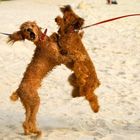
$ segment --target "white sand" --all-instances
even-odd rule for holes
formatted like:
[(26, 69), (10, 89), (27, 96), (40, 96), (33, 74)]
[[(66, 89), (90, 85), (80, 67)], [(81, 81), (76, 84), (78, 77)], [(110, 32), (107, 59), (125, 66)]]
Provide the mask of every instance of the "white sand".
[[(101, 106), (100, 112), (96, 114), (92, 112), (87, 101), (83, 98), (72, 98), (70, 94), (71, 90), (71, 86), (67, 83), (67, 78), (71, 72), (64, 66), (58, 67), (50, 73), (48, 77), (43, 80), (39, 93), (41, 98), (41, 104), (38, 116), (39, 129), (40, 127), (43, 132), (42, 140), (140, 140), (140, 17), (130, 17), (128, 18), (108, 23), (98, 26), (86, 29), (83, 41), (96, 67), (97, 73), (102, 85), (96, 90)], [(84, 18), (86, 22), (85, 24), (91, 24), (106, 19), (122, 15), (133, 13), (140, 13), (140, 0), (118, 0), (119, 4), (110, 6), (106, 4), (105, 0), (25, 0), (14, 0), (10, 1), (0, 2), (0, 31), (10, 33), (17, 30), (20, 24), (28, 20), (36, 20), (39, 25), (43, 27), (47, 27), (50, 33), (57, 30), (54, 20), (55, 17), (60, 14), (59, 7), (65, 4), (71, 4), (76, 12)], [(24, 119), (24, 110), (20, 102), (12, 103), (9, 99), (10, 94), (18, 87), (26, 67), (30, 61), (35, 47), (33, 44), (27, 41), (23, 42), (17, 42), (12, 46), (6, 45), (6, 37), (0, 34), (0, 140), (26, 140), (35, 139), (30, 136), (24, 136), (21, 124)]]

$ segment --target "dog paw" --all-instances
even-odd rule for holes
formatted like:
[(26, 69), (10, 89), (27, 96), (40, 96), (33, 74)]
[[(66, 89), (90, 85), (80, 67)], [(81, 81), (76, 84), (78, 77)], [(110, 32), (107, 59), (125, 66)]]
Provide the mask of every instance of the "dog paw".
[(98, 112), (100, 107), (99, 106), (99, 105), (92, 102), (90, 102), (91, 109), (96, 113)]

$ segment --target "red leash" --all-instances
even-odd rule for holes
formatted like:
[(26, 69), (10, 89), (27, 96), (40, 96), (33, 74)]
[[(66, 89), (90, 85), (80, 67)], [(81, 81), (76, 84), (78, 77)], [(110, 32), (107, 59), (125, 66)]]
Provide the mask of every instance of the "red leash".
[(99, 22), (86, 26), (82, 27), (81, 29), (89, 28), (89, 27), (98, 25), (104, 23), (112, 21), (123, 18), (134, 16), (140, 16), (140, 14), (129, 14), (131, 15), (126, 15), (113, 18)]
[[(140, 16), (140, 14), (128, 14), (130, 15), (126, 15), (113, 18), (99, 22), (86, 26), (85, 26), (80, 29), (84, 29), (94, 26), (108, 22), (112, 21), (123, 18), (134, 16)], [(42, 39), (44, 39), (45, 35), (46, 35), (47, 29), (46, 29), (41, 38)], [(0, 32), (0, 34), (6, 35), (10, 35), (12, 34), (4, 33)]]

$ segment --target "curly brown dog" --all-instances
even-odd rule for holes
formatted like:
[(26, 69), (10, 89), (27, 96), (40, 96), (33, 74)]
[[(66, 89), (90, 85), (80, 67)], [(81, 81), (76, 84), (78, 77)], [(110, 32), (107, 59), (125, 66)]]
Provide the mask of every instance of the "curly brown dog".
[(74, 72), (69, 78), (70, 83), (74, 86), (73, 92), (73, 96), (85, 96), (86, 98), (89, 102), (91, 107), (94, 112), (98, 112), (99, 110), (99, 106), (98, 102), (97, 97), (94, 93), (94, 91), (100, 84), (99, 80), (98, 80), (96, 72), (93, 64), (81, 40), (81, 35), (78, 30), (81, 28), (84, 23), (84, 20), (74, 13), (70, 6), (68, 4), (67, 6), (60, 8), (60, 9), (63, 14), (63, 18), (59, 17), (61, 16), (56, 17), (56, 19), (55, 20), (59, 27), (58, 36), (58, 42), (61, 52), (72, 59), (72, 61), (71, 63), (67, 63), (67, 67), (68, 67), (74, 71)]
[(65, 62), (67, 59), (59, 53), (59, 50), (57, 44), (53, 35), (49, 37), (42, 33), (41, 30), (35, 22), (26, 22), (21, 25), (21, 26), (19, 31), (15, 32), (9, 36), (9, 42), (13, 42), (27, 39), (28, 40), (33, 41), (36, 46), (35, 52), (31, 62), (28, 66), (21, 82), (17, 90), (11, 95), (11, 99), (15, 101), (20, 97), (20, 99), (26, 111), (25, 116), (26, 114), (25, 122), (23, 123), (24, 133), (27, 135), (33, 133), (34, 133), (40, 136), (41, 132), (36, 126), (36, 114), (37, 114), (40, 102), (40, 98), (39, 98), (37, 90), (40, 86), (42, 80), (48, 72), (52, 70), (55, 66)]

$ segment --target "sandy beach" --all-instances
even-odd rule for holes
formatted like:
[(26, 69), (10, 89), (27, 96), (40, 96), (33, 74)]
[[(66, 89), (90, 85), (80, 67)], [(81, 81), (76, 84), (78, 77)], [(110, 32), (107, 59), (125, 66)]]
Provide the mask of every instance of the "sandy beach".
[[(84, 32), (83, 42), (96, 68), (97, 74), (101, 82), (101, 86), (96, 91), (101, 107), (99, 113), (93, 113), (87, 101), (83, 97), (77, 98), (71, 98), (71, 92), (72, 88), (69, 84), (67, 80), (68, 77), (72, 72), (63, 65), (57, 67), (45, 77), (38, 91), (41, 99), (41, 103), (37, 118), (38, 124), (43, 133), (40, 139), (43, 140), (140, 140), (140, 59), (140, 16), (136, 16), (118, 20), (93, 27), (85, 29)], [(87, 25), (110, 18), (129, 14), (140, 13), (140, 0), (118, 0), (118, 5), (107, 5), (105, 0), (34, 0), (13, 0), (9, 1), (0, 1), (0, 32), (12, 33), (17, 30), (22, 23), (29, 20), (37, 22), (43, 29), (48, 28), (48, 35), (58, 30), (54, 20), (57, 15), (61, 15), (59, 7), (67, 4), (71, 5), (76, 13), (85, 19), (85, 25)], [(14, 103), (10, 101), (9, 97), (13, 91), (17, 89), (23, 76), (24, 71), (31, 60), (35, 47), (32, 43), (26, 40), (25, 42), (16, 42), (13, 46), (6, 44), (7, 37), (3, 35), (0, 35), (0, 140), (31, 140), (36, 139), (32, 136), (24, 136), (23, 134), (22, 123), (24, 119), (24, 109), (20, 101)]]

